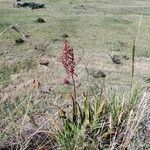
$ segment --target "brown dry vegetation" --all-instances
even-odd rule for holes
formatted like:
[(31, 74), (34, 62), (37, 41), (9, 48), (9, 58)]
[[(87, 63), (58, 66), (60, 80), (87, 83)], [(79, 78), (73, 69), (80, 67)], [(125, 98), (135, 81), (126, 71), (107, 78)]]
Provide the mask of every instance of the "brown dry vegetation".
[[(79, 103), (83, 102), (82, 91), (87, 91), (97, 96), (105, 82), (105, 89), (107, 94), (117, 93), (119, 97), (129, 98), (131, 83), (131, 64), (133, 41), (139, 30), (139, 37), (136, 42), (135, 69), (133, 87), (141, 89), (139, 93), (141, 96), (145, 91), (145, 89), (150, 86), (150, 38), (149, 34), (150, 28), (150, 4), (149, 0), (138, 1), (112, 0), (99, 1), (97, 0), (73, 0), (54, 0), (50, 1), (46, 0), (37, 0), (34, 1), (46, 4), (46, 9), (33, 10), (13, 7), (14, 0), (0, 0), (0, 105), (0, 146), (21, 143), (22, 149), (26, 149), (29, 145), (35, 143), (31, 140), (38, 138), (33, 136), (40, 132), (39, 137), (44, 137), (47, 135), (40, 135), (46, 131), (52, 140), (51, 144), (55, 143), (52, 137), (55, 124), (54, 120), (59, 120), (59, 113), (57, 109), (52, 107), (52, 103), (63, 108), (67, 105), (71, 105), (70, 96), (71, 86), (67, 86), (63, 84), (63, 80), (66, 75), (61, 63), (59, 59), (60, 57), (63, 45), (63, 34), (69, 34), (68, 39), (73, 46), (76, 60), (81, 59), (76, 68), (78, 76), (76, 79), (77, 85), (81, 82), (81, 87), (77, 87), (77, 94)], [(140, 132), (141, 137), (137, 136), (137, 141), (146, 140), (138, 146), (142, 149), (145, 145), (144, 142), (149, 146), (149, 124), (146, 124), (145, 130)], [(96, 79), (87, 73), (86, 67), (92, 71), (103, 71), (106, 75), (105, 81), (100, 78)], [(122, 64), (114, 64), (108, 54), (118, 55)], [(25, 42), (21, 44), (16, 44), (15, 40), (19, 38), (24, 38), (23, 32), (30, 36), (25, 38)], [(40, 25), (34, 21), (39, 17), (43, 17), (46, 22)], [(149, 111), (147, 111), (142, 120), (149, 122)], [(16, 24), (20, 34), (11, 28), (3, 32), (6, 29)], [(48, 67), (40, 63), (45, 61), (49, 63)], [(141, 28), (139, 29), (139, 21), (142, 14)], [(146, 100), (150, 99), (149, 90), (147, 95)], [(132, 150), (136, 149), (134, 144)], [(147, 109), (149, 108), (149, 104), (147, 104)], [(70, 112), (70, 107), (68, 108)]]

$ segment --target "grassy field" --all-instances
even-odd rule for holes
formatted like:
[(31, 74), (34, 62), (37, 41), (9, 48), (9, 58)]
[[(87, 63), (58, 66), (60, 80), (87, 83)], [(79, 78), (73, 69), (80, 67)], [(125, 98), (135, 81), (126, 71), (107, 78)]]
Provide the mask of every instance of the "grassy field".
[[(150, 4), (149, 0), (136, 0), (132, 1), (126, 0), (35, 0), (33, 2), (44, 3), (47, 8), (34, 10), (27, 8), (18, 8), (13, 6), (14, 0), (0, 0), (0, 106), (0, 132), (0, 145), (14, 143), (20, 143), (25, 146), (21, 149), (25, 149), (26, 144), (30, 143), (29, 140), (39, 131), (49, 128), (49, 133), (54, 130), (51, 126), (54, 119), (58, 119), (58, 112), (52, 106), (52, 104), (62, 107), (66, 107), (66, 105), (71, 103), (70, 96), (71, 86), (64, 85), (63, 81), (66, 74), (60, 60), (64, 42), (62, 37), (63, 33), (69, 35), (68, 40), (73, 47), (76, 60), (81, 59), (77, 65), (76, 72), (79, 75), (75, 78), (76, 84), (82, 84), (76, 89), (79, 103), (82, 103), (82, 96), (83, 92), (87, 91), (96, 97), (103, 87), (110, 98), (115, 92), (120, 99), (128, 98), (131, 91), (132, 54), (134, 38), (138, 35), (135, 45), (135, 57), (133, 85), (133, 89), (138, 89), (137, 94), (142, 94), (142, 89), (150, 86)], [(103, 71), (106, 75), (105, 79), (91, 77), (94, 72)], [(114, 64), (108, 54), (112, 55), (116, 55), (121, 59), (121, 64)], [(21, 44), (16, 44), (15, 40), (22, 37), (24, 33), (30, 36), (24, 40), (26, 41)], [(40, 61), (49, 61), (49, 67), (40, 65)], [(39, 16), (47, 22), (43, 23), (37, 23), (36, 20)], [(18, 32), (16, 32), (10, 27), (17, 24)], [(25, 141), (21, 138), (24, 134), (27, 138)], [(30, 2), (30, 0), (23, 0), (20, 2)], [(87, 70), (91, 71), (90, 78)], [(141, 23), (140, 28), (138, 23)]]

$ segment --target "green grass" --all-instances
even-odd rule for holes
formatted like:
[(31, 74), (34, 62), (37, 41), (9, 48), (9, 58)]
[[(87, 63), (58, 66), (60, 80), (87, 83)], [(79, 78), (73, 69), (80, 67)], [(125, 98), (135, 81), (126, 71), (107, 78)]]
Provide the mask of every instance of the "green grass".
[[(121, 98), (117, 97), (116, 93), (112, 94), (109, 99), (105, 99), (101, 97), (101, 96), (94, 99), (93, 104), (87, 96), (85, 99), (84, 106), (83, 110), (79, 105), (77, 105), (78, 109), (78, 111), (76, 115), (78, 119), (77, 118), (77, 122), (72, 121), (72, 118), (68, 117), (64, 114), (65, 115), (62, 115), (63, 124), (62, 129), (58, 133), (58, 142), (60, 142), (61, 148), (66, 150), (78, 148), (76, 149), (83, 149), (92, 147), (93, 150), (98, 148), (96, 147), (98, 147), (102, 149), (108, 149), (112, 146), (111, 143), (113, 138), (115, 138), (114, 144), (114, 148), (120, 148), (125, 149), (128, 145), (128, 137), (125, 136), (125, 132), (129, 132), (127, 133), (129, 134), (135, 129), (128, 129), (128, 126), (132, 126), (134, 123), (136, 127), (136, 125), (138, 121), (138, 119), (133, 117), (134, 122), (131, 121), (129, 116), (132, 114), (132, 116), (134, 116), (138, 110), (136, 109), (138, 102), (139, 95), (137, 94), (140, 93), (135, 91), (132, 97), (132, 100), (125, 100)], [(128, 135), (128, 136), (132, 136), (133, 135)]]

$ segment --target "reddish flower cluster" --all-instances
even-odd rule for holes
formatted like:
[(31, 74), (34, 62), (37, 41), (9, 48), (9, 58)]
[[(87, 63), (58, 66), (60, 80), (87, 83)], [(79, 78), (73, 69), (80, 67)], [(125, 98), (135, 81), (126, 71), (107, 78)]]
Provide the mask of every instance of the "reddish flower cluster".
[(74, 54), (73, 49), (69, 44), (67, 40), (66, 40), (64, 44), (63, 52), (61, 57), (61, 61), (66, 71), (67, 75), (68, 76), (64, 79), (64, 83), (66, 84), (70, 84), (69, 79), (69, 77), (73, 77), (71, 76), (76, 75), (75, 73), (75, 69), (76, 63), (74, 58)]

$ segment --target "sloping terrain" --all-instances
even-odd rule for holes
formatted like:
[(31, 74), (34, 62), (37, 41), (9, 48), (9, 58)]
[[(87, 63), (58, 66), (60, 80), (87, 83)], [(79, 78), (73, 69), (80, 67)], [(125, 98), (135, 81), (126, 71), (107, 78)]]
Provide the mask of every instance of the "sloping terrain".
[[(11, 137), (12, 133), (18, 133), (20, 128), (26, 132), (31, 129), (28, 117), (23, 115), (25, 110), (27, 109), (34, 114), (42, 113), (46, 111), (51, 114), (55, 112), (50, 106), (52, 102), (63, 106), (70, 102), (68, 99), (68, 87), (63, 85), (63, 81), (66, 75), (61, 63), (60, 58), (64, 42), (63, 35), (66, 34), (69, 36), (67, 39), (73, 47), (76, 60), (80, 59), (77, 65), (77, 75), (76, 79), (78, 84), (80, 84), (78, 95), (80, 96), (83, 90), (92, 89), (95, 93), (97, 88), (103, 86), (104, 81), (107, 90), (112, 89), (121, 93), (126, 93), (130, 89), (131, 79), (131, 67), (133, 42), (137, 34), (139, 35), (135, 45), (136, 52), (135, 61), (134, 88), (142, 88), (150, 86), (150, 0), (135, 0), (131, 1), (125, 0), (87, 0), (86, 2), (83, 0), (34, 0), (34, 2), (43, 3), (46, 7), (40, 9), (20, 8), (16, 7), (17, 2), (13, 0), (0, 0), (0, 101), (1, 105), (0, 112), (0, 119), (1, 121), (0, 128), (3, 132), (1, 136), (2, 142)], [(90, 79), (87, 85), (88, 74), (86, 69), (93, 71), (103, 71), (106, 75), (105, 82), (101, 77)], [(110, 57), (116, 55), (120, 60), (121, 64), (115, 64)], [(40, 126), (46, 119), (35, 115), (38, 119)], [(36, 22), (37, 18), (42, 18), (46, 21), (42, 23)], [(48, 61), (49, 67), (40, 64), (44, 61)], [(18, 3), (28, 2), (32, 2), (29, 0), (23, 0)], [(19, 38), (23, 39), (23, 42), (18, 43)], [(139, 22), (141, 18), (141, 26), (139, 30)], [(22, 120), (19, 116), (23, 116), (23, 121)], [(20, 127), (17, 123), (21, 123)]]

